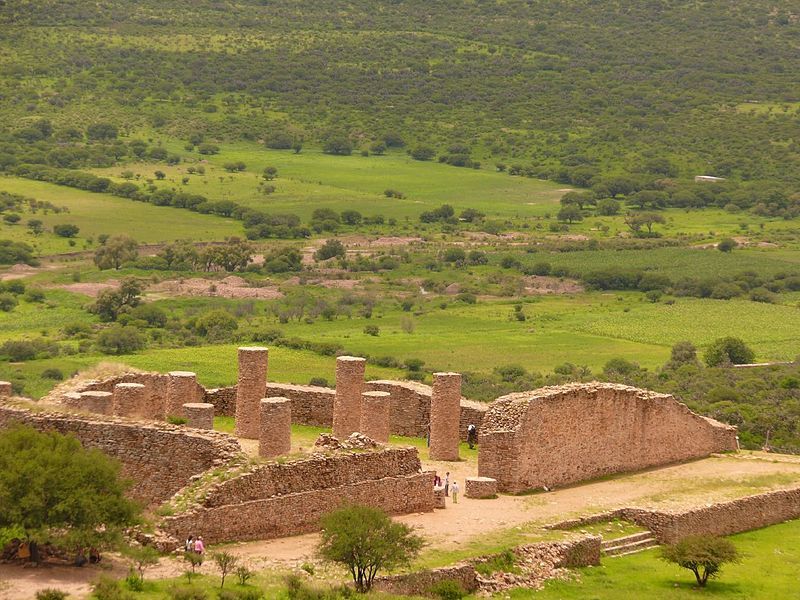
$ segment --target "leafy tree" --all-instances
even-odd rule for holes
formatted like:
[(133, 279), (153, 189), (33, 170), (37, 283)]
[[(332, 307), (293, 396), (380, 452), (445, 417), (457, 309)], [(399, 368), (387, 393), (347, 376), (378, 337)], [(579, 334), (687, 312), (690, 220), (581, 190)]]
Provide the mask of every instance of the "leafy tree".
[(65, 547), (105, 546), (118, 540), (121, 529), (134, 524), (137, 520), (140, 509), (123, 495), (128, 487), (120, 478), (120, 464), (96, 449), (84, 449), (76, 438), (55, 432), (41, 433), (27, 426), (15, 426), (0, 433), (0, 513), (0, 527), (20, 528), (31, 545), (31, 560), (39, 561), (38, 544), (49, 541)]
[(671, 356), (670, 360), (667, 364), (668, 367), (675, 368), (687, 364), (698, 365), (697, 350), (695, 346), (689, 341), (683, 341), (675, 343), (671, 350)]
[(100, 270), (104, 270), (113, 268), (118, 270), (124, 263), (135, 260), (138, 256), (138, 245), (136, 240), (124, 235), (120, 235), (109, 238), (100, 246), (96, 250), (94, 256), (94, 263)]
[(435, 150), (433, 148), (426, 146), (418, 146), (411, 150), (410, 154), (413, 159), (421, 161), (429, 161), (433, 159), (436, 154)]
[(157, 169), (154, 173), (155, 178), (158, 180), (163, 180), (166, 178), (166, 174), (162, 171)]
[(121, 312), (127, 311), (137, 306), (140, 302), (143, 289), (143, 284), (134, 278), (125, 278), (121, 283), (119, 289), (113, 290), (105, 290), (99, 294), (97, 299), (90, 309), (93, 313), (98, 314), (103, 321), (115, 321)]
[(118, 134), (118, 130), (115, 125), (108, 123), (96, 123), (88, 126), (86, 132), (87, 138), (91, 141), (104, 141), (117, 138)]
[(565, 204), (559, 211), (557, 217), (559, 221), (565, 221), (570, 223), (583, 221), (583, 216), (579, 207), (575, 204)]
[(598, 215), (607, 216), (611, 216), (619, 214), (620, 210), (620, 203), (612, 198), (605, 198), (598, 201), (596, 207), (596, 211)]
[(722, 252), (729, 253), (739, 245), (734, 239), (730, 238), (723, 238), (717, 245), (717, 249)]
[(334, 239), (328, 239), (314, 254), (314, 259), (317, 261), (324, 261), (335, 257), (344, 258), (346, 254), (345, 248), (341, 241)]
[(642, 226), (646, 227), (648, 234), (652, 234), (652, 229), (655, 223), (666, 223), (664, 216), (657, 213), (648, 212), (644, 213), (628, 213), (625, 218), (625, 223), (633, 233), (640, 234)]
[(266, 166), (263, 171), (262, 176), (266, 181), (270, 181), (274, 180), (277, 176), (278, 171), (276, 167), (272, 166)]
[(718, 576), (724, 563), (739, 563), (739, 553), (732, 542), (724, 538), (708, 536), (689, 536), (674, 544), (663, 547), (661, 553), (662, 559), (692, 571), (699, 587), (705, 587), (709, 579)]
[(79, 227), (73, 224), (58, 224), (53, 227), (53, 232), (60, 237), (71, 238), (75, 237), (79, 232)]
[(145, 340), (135, 327), (125, 326), (116, 324), (100, 332), (97, 338), (97, 346), (100, 351), (106, 354), (115, 355), (120, 355), (132, 353), (145, 348)]
[(344, 135), (340, 134), (336, 134), (328, 137), (323, 144), (323, 152), (327, 154), (349, 156), (353, 150), (353, 143)]
[(357, 591), (364, 593), (370, 591), (375, 577), (380, 570), (393, 568), (407, 564), (418, 554), (424, 543), (421, 537), (415, 534), (412, 528), (402, 523), (395, 523), (380, 509), (363, 506), (349, 506), (334, 511), (322, 517), (322, 537), (318, 551), (325, 559), (344, 565), (350, 572)]
[(232, 332), (238, 328), (238, 324), (235, 317), (230, 313), (222, 308), (205, 312), (197, 321), (195, 327), (199, 334), (213, 340), (223, 340), (228, 338)]
[(357, 226), (362, 222), (363, 218), (360, 212), (353, 210), (346, 210), (341, 212), (341, 218), (342, 222), (348, 225)]
[(725, 337), (714, 340), (707, 349), (704, 356), (706, 364), (710, 367), (714, 367), (727, 364), (748, 364), (753, 362), (755, 355), (753, 351), (740, 338), (732, 337)]
[(198, 152), (203, 155), (214, 155), (219, 153), (220, 149), (217, 145), (209, 143), (203, 143), (198, 146)]
[(27, 225), (28, 229), (35, 235), (41, 235), (44, 231), (44, 227), (42, 221), (38, 219), (32, 219), (27, 221)]

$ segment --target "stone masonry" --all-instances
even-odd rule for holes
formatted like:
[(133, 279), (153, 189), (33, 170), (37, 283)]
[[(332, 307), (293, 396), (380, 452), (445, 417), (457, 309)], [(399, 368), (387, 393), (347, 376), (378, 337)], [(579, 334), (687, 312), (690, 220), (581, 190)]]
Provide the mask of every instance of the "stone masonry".
[(512, 394), (499, 398), (491, 404), (479, 433), (478, 475), (497, 479), (499, 491), (518, 492), (545, 486), (551, 488), (615, 473), (637, 470), (707, 456), (712, 453), (736, 450), (736, 428), (696, 414), (670, 396), (622, 385), (594, 382), (571, 384)]
[(362, 394), (360, 427), (359, 431), (376, 442), (384, 444), (388, 443), (390, 434), (390, 411), (391, 405), (389, 392), (369, 391)]
[(459, 435), (461, 384), (461, 375), (457, 373), (434, 373), (433, 390), (431, 400), (430, 438), (430, 460), (456, 461), (459, 457)]
[(146, 416), (149, 400), (146, 386), (138, 383), (119, 383), (114, 386), (113, 397), (113, 415), (131, 418), (146, 418)]
[(198, 401), (198, 387), (195, 373), (186, 371), (172, 371), (168, 375), (165, 404), (165, 415), (177, 417), (186, 416), (182, 413), (184, 404), (190, 403), (194, 403)]
[(79, 405), (81, 409), (89, 412), (106, 415), (112, 415), (114, 408), (113, 394), (109, 392), (97, 391), (87, 391), (79, 394)]
[(12, 383), (5, 381), (0, 381), (0, 397), (9, 397), (13, 394)]
[(360, 424), (362, 394), (364, 390), (366, 359), (349, 356), (339, 356), (336, 362), (336, 386), (334, 403), (332, 428), (334, 436), (341, 440), (345, 439), (352, 433), (358, 431)]
[(199, 429), (213, 429), (214, 421), (214, 408), (213, 404), (205, 403), (186, 403), (182, 405), (181, 413), (187, 418), (186, 426)]
[(486, 477), (467, 477), (465, 481), (464, 496), (468, 498), (478, 498), (482, 499), (487, 498), (494, 498), (497, 494), (497, 481), (494, 479)]
[(291, 403), (287, 398), (275, 397), (262, 399), (260, 403), (260, 422), (259, 455), (266, 458), (270, 458), (291, 453)]
[(253, 439), (259, 439), (260, 431), (260, 400), (265, 398), (268, 363), (268, 349), (263, 347), (241, 347), (238, 352), (238, 378), (236, 398), (235, 431), (238, 437)]

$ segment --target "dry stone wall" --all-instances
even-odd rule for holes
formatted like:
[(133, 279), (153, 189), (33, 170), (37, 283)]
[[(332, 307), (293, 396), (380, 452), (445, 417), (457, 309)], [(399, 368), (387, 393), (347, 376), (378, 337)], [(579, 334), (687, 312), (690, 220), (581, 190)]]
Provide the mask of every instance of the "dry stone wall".
[(670, 396), (627, 386), (594, 382), (553, 387), (501, 397), (491, 404), (479, 433), (479, 475), (497, 479), (500, 491), (517, 492), (544, 486), (551, 488), (614, 473), (630, 471), (707, 456), (712, 453), (736, 450), (736, 429), (696, 414)]
[(230, 461), (242, 451), (238, 442), (230, 436), (221, 433), (187, 429), (166, 424), (140, 423), (107, 417), (90, 417), (59, 413), (41, 413), (18, 407), (2, 405), (0, 409), (0, 428), (15, 422), (25, 423), (41, 431), (53, 430), (66, 434), (72, 434), (86, 447), (99, 449), (122, 462), (122, 474), (133, 481), (131, 496), (148, 504), (163, 502), (187, 485), (194, 476)]

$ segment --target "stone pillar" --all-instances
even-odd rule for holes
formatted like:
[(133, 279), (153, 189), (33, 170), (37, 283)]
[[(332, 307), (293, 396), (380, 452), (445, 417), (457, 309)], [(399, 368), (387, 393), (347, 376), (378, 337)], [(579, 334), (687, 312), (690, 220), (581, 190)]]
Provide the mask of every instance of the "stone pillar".
[(143, 418), (149, 407), (148, 391), (145, 385), (135, 383), (119, 383), (114, 386), (113, 397), (113, 414), (119, 416), (135, 418)]
[(173, 371), (168, 374), (165, 405), (164, 410), (166, 416), (180, 417), (184, 416), (183, 409), (184, 404), (191, 403), (195, 403), (197, 399), (197, 388), (196, 373), (185, 371)]
[(361, 415), (361, 400), (364, 389), (366, 360), (363, 358), (348, 356), (337, 357), (336, 370), (336, 385), (333, 412), (333, 436), (343, 441), (351, 434), (359, 430)]
[(213, 429), (214, 412), (215, 408), (213, 404), (207, 403), (184, 403), (181, 408), (181, 412), (187, 420), (186, 426), (201, 429)]
[(377, 391), (369, 391), (362, 394), (360, 426), (359, 431), (366, 436), (379, 443), (385, 444), (388, 443), (390, 434), (390, 409), (391, 405), (389, 392)]
[(461, 373), (434, 373), (430, 415), (430, 449), (429, 456), (431, 460), (454, 461), (459, 460), (459, 441), (461, 382)]
[(8, 397), (12, 396), (13, 392), (12, 385), (10, 382), (4, 381), (0, 381), (0, 397)]
[(259, 403), (266, 395), (266, 388), (268, 361), (268, 349), (263, 347), (240, 347), (238, 351), (238, 377), (236, 397), (235, 424), (235, 436), (251, 439), (259, 439), (259, 424), (260, 420)]
[(260, 420), (259, 455), (268, 458), (288, 454), (291, 450), (291, 401), (284, 397), (263, 398), (260, 402)]
[(106, 415), (112, 415), (114, 407), (113, 395), (111, 392), (99, 391), (88, 391), (80, 393), (80, 405), (83, 410), (94, 413)]

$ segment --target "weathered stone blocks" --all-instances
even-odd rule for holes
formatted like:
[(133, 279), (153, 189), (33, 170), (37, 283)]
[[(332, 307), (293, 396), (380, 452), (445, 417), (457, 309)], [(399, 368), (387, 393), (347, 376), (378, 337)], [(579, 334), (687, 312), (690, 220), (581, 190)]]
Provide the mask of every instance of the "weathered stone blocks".
[(260, 431), (260, 401), (265, 397), (268, 363), (268, 349), (263, 347), (241, 347), (238, 351), (238, 379), (236, 397), (235, 428), (235, 434), (239, 437), (251, 439), (259, 439)]
[(336, 370), (336, 385), (333, 414), (333, 435), (341, 440), (346, 439), (351, 434), (357, 431), (360, 427), (362, 394), (364, 390), (366, 360), (363, 358), (348, 356), (337, 357)]
[(359, 431), (376, 442), (384, 444), (388, 443), (390, 434), (390, 414), (391, 406), (390, 395), (388, 392), (376, 391), (369, 391), (362, 394), (360, 427)]
[(172, 416), (177, 417), (184, 416), (183, 409), (184, 404), (197, 402), (198, 390), (196, 377), (196, 373), (185, 371), (173, 371), (168, 374), (166, 390), (165, 409), (165, 416)]
[(497, 495), (498, 487), (497, 481), (495, 479), (486, 477), (467, 477), (465, 481), (465, 487), (464, 496), (468, 498), (493, 498)]
[(9, 397), (13, 394), (12, 383), (5, 381), (0, 381), (0, 397)]
[(187, 420), (186, 426), (199, 429), (213, 429), (214, 409), (214, 405), (209, 403), (184, 403), (181, 412)]
[(433, 389), (431, 399), (430, 439), (430, 450), (429, 455), (431, 460), (454, 461), (459, 460), (459, 429), (460, 419), (461, 377), (460, 373), (433, 373)]
[(281, 397), (264, 398), (260, 402), (260, 422), (259, 455), (268, 458), (288, 454), (291, 450), (291, 400)]
[(113, 394), (109, 392), (99, 391), (86, 391), (79, 394), (79, 404), (82, 409), (89, 412), (106, 415), (112, 415), (114, 410)]
[(146, 386), (138, 383), (119, 383), (114, 386), (113, 397), (113, 414), (119, 416), (134, 418), (147, 418), (149, 400)]

